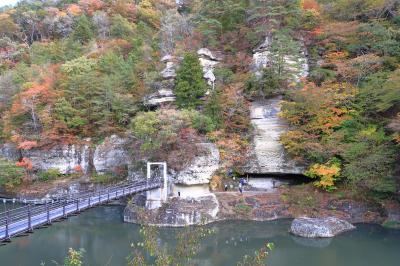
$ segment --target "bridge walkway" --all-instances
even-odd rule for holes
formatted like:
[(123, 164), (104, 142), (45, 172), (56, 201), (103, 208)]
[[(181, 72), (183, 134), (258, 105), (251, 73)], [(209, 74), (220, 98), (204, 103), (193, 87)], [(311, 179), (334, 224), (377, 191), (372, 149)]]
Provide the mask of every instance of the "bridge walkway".
[(30, 204), (19, 208), (0, 213), (0, 241), (10, 241), (10, 238), (23, 234), (27, 232), (31, 232), (36, 228), (49, 224), (56, 220), (64, 219), (72, 215), (77, 214), (86, 209), (100, 205), (119, 198), (138, 193), (154, 189), (161, 187), (161, 183), (159, 179), (151, 180), (119, 184), (109, 188), (100, 190), (95, 192), (83, 193), (78, 194), (73, 197), (44, 203), (46, 204), (34, 206)]

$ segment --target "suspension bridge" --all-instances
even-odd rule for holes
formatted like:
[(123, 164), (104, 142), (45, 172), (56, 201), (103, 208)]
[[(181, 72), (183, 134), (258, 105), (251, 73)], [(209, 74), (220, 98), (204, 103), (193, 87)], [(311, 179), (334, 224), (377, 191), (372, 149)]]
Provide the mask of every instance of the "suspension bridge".
[(162, 187), (162, 183), (161, 179), (151, 179), (149, 178), (145, 181), (133, 181), (112, 186), (98, 191), (81, 193), (62, 199), (47, 201), (39, 205), (30, 204), (0, 213), (0, 242), (8, 242), (13, 237), (32, 232), (34, 229), (49, 225), (54, 221), (65, 219), (69, 216), (75, 215), (87, 209), (121, 198), (138, 193), (148, 191)]

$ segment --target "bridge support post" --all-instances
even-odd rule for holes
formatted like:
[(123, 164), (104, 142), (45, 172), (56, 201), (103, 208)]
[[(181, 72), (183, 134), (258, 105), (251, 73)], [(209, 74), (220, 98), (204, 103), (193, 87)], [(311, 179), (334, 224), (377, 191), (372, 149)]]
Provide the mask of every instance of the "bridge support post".
[(6, 214), (5, 227), (5, 240), (3, 241), (7, 242), (10, 242), (9, 227), (9, 212), (8, 210)]
[(167, 164), (165, 161), (163, 164), (163, 180), (164, 178), (163, 187), (163, 194), (162, 201), (165, 202), (167, 201), (168, 197), (168, 183), (167, 168)]
[(46, 200), (46, 205), (47, 219), (47, 224), (50, 224), (51, 223), (50, 218), (50, 216), (48, 203)]
[(66, 200), (64, 200), (63, 203), (63, 218), (66, 218)]
[(31, 212), (30, 205), (28, 205), (28, 231), (31, 232), (33, 231), (31, 219)]
[[(146, 207), (152, 209), (160, 207), (162, 203), (167, 201), (168, 199), (168, 184), (167, 163), (165, 162), (147, 162), (147, 177), (146, 188), (155, 187), (153, 188), (158, 187), (159, 188), (156, 193), (154, 190), (154, 194), (151, 190), (147, 192), (147, 196), (148, 202), (149, 204), (146, 203)], [(152, 176), (151, 173), (151, 165), (158, 165), (163, 167), (162, 172), (163, 178), (163, 182), (160, 187), (158, 184), (161, 180), (157, 179), (157, 184), (155, 183), (150, 182)]]

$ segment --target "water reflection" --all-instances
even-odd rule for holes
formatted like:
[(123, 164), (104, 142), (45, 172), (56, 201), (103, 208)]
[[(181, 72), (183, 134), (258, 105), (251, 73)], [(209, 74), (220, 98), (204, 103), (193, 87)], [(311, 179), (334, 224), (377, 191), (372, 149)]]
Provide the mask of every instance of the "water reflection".
[(329, 246), (332, 240), (332, 238), (306, 238), (294, 236), (291, 236), (291, 237), (294, 241), (296, 243), (305, 247), (321, 248), (325, 248)]
[[(374, 265), (397, 266), (400, 259), (400, 231), (387, 230), (377, 226), (359, 225), (357, 230), (343, 234), (333, 239), (312, 240), (295, 237), (289, 234), (290, 220), (281, 220), (272, 222), (220, 222), (209, 226), (215, 230), (215, 234), (209, 237), (202, 246), (199, 256), (195, 259), (196, 265), (206, 266), (210, 265), (217, 266), (234, 265), (244, 254), (251, 254), (268, 242), (273, 242), (276, 248), (268, 259), (268, 266), (331, 266), (363, 266)], [(100, 207), (88, 211), (67, 221), (55, 224), (48, 228), (36, 231), (29, 236), (15, 239), (11, 244), (0, 247), (0, 265), (40, 265), (42, 260), (48, 265), (53, 265), (52, 260), (61, 262), (65, 256), (69, 247), (86, 249), (86, 265), (125, 265), (126, 259), (130, 252), (130, 244), (139, 241), (139, 226), (122, 223), (122, 207)], [(175, 246), (175, 235), (181, 229), (175, 228), (161, 229), (159, 243), (172, 251)]]

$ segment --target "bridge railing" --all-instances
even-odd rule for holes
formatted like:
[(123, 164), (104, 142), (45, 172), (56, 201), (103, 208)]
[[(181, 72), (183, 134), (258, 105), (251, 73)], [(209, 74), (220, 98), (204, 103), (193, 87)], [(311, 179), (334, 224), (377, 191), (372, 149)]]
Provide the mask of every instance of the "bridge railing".
[(151, 179), (153, 180), (140, 181), (133, 183), (122, 183), (93, 192), (84, 192), (68, 197), (56, 200), (53, 200), (42, 205), (27, 205), (0, 213), (0, 240), (6, 238), (7, 240), (10, 236), (10, 232), (16, 231), (22, 224), (29, 229), (33, 229), (33, 225), (40, 220), (42, 224), (45, 223), (50, 223), (52, 215), (57, 212), (59, 217), (61, 211), (63, 217), (70, 213), (77, 212), (116, 198), (140, 191), (159, 187), (161, 183), (159, 179)]

